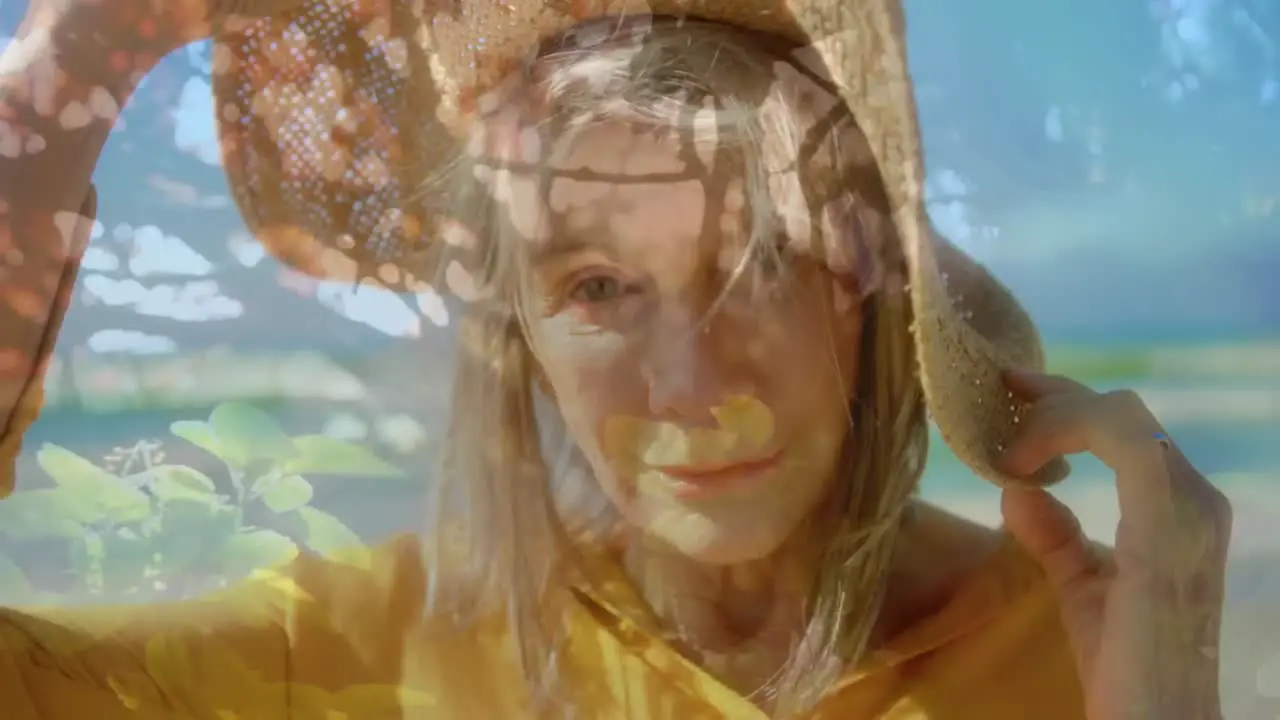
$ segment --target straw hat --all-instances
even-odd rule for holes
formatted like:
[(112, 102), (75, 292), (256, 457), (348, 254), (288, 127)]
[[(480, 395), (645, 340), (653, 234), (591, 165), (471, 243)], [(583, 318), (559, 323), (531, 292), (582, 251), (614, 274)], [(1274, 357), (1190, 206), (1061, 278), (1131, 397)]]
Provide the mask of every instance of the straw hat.
[(502, 81), (542, 39), (592, 17), (639, 14), (668, 15), (725, 23), (813, 45), (866, 137), (881, 171), (907, 261), (920, 376), (933, 419), (952, 450), (980, 476), (999, 485), (1030, 482), (1043, 486), (1062, 478), (1063, 463), (1050, 464), (1030, 481), (1006, 477), (991, 465), (1009, 440), (1025, 407), (1004, 388), (999, 372), (1005, 368), (1043, 369), (1043, 352), (1034, 324), (1005, 287), (983, 268), (933, 231), (923, 205), (924, 168), (905, 51), (904, 18), (897, 0), (299, 0), (234, 3), (263, 17), (224, 23), (214, 45), (214, 81), (225, 168), (246, 223), (275, 256), (308, 273), (327, 278), (373, 278), (391, 288), (415, 290), (433, 270), (424, 259), (446, 231), (445, 218), (432, 216), (413, 189), (457, 152), (478, 98)]

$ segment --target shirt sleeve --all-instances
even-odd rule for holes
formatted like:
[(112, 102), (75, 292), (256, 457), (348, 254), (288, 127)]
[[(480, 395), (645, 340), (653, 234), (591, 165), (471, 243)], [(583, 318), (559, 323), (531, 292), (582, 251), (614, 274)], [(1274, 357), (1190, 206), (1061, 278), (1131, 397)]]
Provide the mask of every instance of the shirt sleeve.
[(281, 570), (261, 571), (234, 588), (202, 598), (161, 605), (78, 608), (0, 609), (0, 700), (8, 720), (114, 720), (118, 718), (313, 718), (334, 717), (387, 718), (418, 717), (435, 703), (430, 691), (406, 683), (411, 646), (421, 642), (422, 575), (415, 540), (407, 538), (337, 557), (302, 556)]

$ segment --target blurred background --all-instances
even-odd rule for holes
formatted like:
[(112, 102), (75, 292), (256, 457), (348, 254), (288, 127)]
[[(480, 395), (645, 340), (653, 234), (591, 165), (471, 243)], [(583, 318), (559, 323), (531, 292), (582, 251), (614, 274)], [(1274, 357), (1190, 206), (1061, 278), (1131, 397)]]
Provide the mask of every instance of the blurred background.
[[(1229, 627), (1225, 676), (1232, 718), (1280, 716), (1280, 378), (1280, 6), (1269, 0), (972, 0), (961, 4), (908, 0), (910, 43), (930, 172), (929, 203), (939, 229), (991, 267), (1023, 299), (1042, 328), (1052, 368), (1101, 388), (1135, 387), (1186, 451), (1234, 500), (1237, 514), (1231, 573), (1231, 602), (1275, 608), (1273, 633)], [(440, 437), (438, 408), (447, 402), (446, 358), (441, 300), (313, 281), (278, 264), (244, 231), (219, 165), (209, 81), (210, 47), (202, 43), (168, 58), (150, 75), (125, 111), (96, 171), (100, 218), (58, 343), (45, 412), (27, 436), (16, 495), (0, 528), (0, 588), (46, 599), (188, 594), (204, 587), (171, 582), (190, 567), (217, 567), (224, 581), (307, 547), (335, 547), (355, 538), (373, 540), (414, 528)], [(87, 476), (133, 490), (146, 481), (177, 498), (167, 519), (125, 534), (104, 531), (131, 517), (138, 495), (112, 495), (121, 516), (104, 520), (58, 504), (64, 523), (23, 525), (34, 509), (60, 500), (40, 491), (84, 481)], [(923, 493), (946, 508), (998, 523), (997, 496), (936, 442)], [(1057, 492), (1079, 512), (1090, 533), (1109, 542), (1117, 517), (1110, 477), (1099, 464), (1082, 459)], [(26, 3), (0, 1), (0, 37), (13, 32)], [(303, 461), (270, 462), (283, 445), (308, 448)]]

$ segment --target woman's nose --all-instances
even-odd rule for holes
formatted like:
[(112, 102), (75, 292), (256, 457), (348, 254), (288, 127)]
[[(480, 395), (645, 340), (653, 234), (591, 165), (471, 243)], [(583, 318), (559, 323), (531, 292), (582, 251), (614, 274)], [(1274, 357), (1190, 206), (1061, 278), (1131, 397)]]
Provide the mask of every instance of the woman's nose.
[(737, 394), (751, 394), (752, 389), (743, 364), (734, 358), (725, 343), (727, 329), (723, 319), (685, 312), (669, 314), (661, 320), (650, 337), (644, 372), (648, 393), (649, 412), (655, 417), (684, 421), (695, 425), (716, 424), (711, 409), (723, 403), (727, 397)]

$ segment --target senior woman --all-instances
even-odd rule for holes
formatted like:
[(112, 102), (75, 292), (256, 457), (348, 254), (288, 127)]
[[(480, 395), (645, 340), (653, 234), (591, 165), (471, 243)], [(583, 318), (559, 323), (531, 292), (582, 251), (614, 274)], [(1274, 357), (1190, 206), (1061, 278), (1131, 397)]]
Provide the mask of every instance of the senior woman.
[[(176, 4), (162, 14), (139, 14), (142, 3), (53, 1), (33, 5), (22, 46), (60, 53), (71, 79), (50, 99), (30, 90), (31, 71), (6, 78), (5, 107), (42, 149), (9, 162), (10, 224), (23, 223), (28, 262), (73, 267), (93, 209), (86, 180), (110, 118), (59, 131), (39, 107), (103, 91), (120, 102), (152, 60), (123, 53), (142, 47), (154, 56), (211, 32), (224, 163), (246, 223), (277, 256), (320, 277), (375, 277), (394, 287), (422, 291), (425, 278), (464, 300), (450, 437), (437, 496), (422, 532), (346, 558), (305, 557), (217, 595), (154, 607), (2, 609), (0, 614), (0, 695), (18, 718), (213, 717), (506, 717), (1213, 718), (1218, 714), (1216, 649), (1230, 511), (1132, 392), (1098, 394), (1066, 378), (1046, 376), (1034, 326), (999, 282), (930, 229), (922, 207), (922, 162), (906, 66), (901, 10), (894, 0), (508, 2)], [(992, 530), (953, 517), (914, 496), (926, 453), (926, 412), (974, 473), (1003, 487), (1004, 528)], [(1091, 546), (1070, 512), (1042, 488), (1065, 476), (1064, 454), (1092, 452), (1113, 469), (1123, 518), (1113, 551)], [(12, 337), (47, 337), (65, 303), (45, 302)], [(30, 382), (6, 441), (12, 447), (37, 399)], [(74, 69), (95, 68), (96, 78), (79, 84)], [(48, 248), (59, 227), (72, 242)]]

